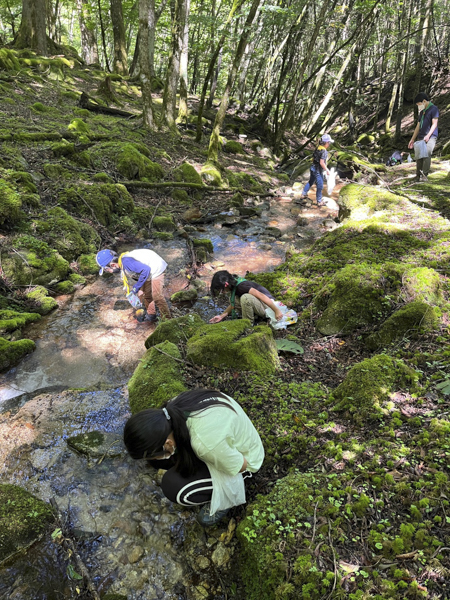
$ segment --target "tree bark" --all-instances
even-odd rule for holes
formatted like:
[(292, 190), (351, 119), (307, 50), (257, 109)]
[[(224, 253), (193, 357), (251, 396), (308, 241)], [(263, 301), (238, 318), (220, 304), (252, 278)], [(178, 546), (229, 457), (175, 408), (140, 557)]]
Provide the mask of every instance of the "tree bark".
[(180, 71), (180, 59), (186, 18), (187, 0), (175, 0), (175, 7), (172, 22), (171, 49), (169, 59), (169, 63), (167, 71), (163, 96), (162, 115), (162, 123), (168, 126), (172, 131), (176, 132), (176, 95)]
[(95, 30), (95, 23), (92, 18), (89, 0), (77, 0), (77, 5), (81, 38), (81, 55), (84, 61), (88, 64), (98, 63), (99, 60), (96, 35)]
[[(407, 75), (410, 40), (412, 10), (412, 3), (409, 3), (407, 10), (405, 10), (405, 20), (407, 20), (407, 36), (404, 43), (405, 45), (403, 53), (403, 61), (401, 77), (399, 85), (397, 109), (396, 129), (395, 136), (396, 141), (400, 140), (401, 134), (401, 129), (403, 110), (404, 91), (406, 83)], [(404, 30), (404, 24), (402, 29)]]
[(121, 75), (128, 75), (128, 70), (126, 44), (126, 36), (123, 18), (122, 0), (110, 0), (110, 11), (113, 28), (114, 46), (114, 52), (113, 71)]
[[(151, 91), (151, 78), (150, 71), (149, 48), (148, 49), (150, 35), (149, 28), (149, 23), (154, 22), (154, 0), (139, 0), (139, 42), (140, 46), (139, 53), (141, 87), (143, 99), (143, 115), (144, 125), (152, 131), (156, 130)], [(150, 15), (153, 10), (153, 16)]]
[(102, 45), (106, 70), (109, 72), (111, 71), (108, 59), (108, 55), (107, 51), (105, 31), (103, 19), (102, 15), (101, 4), (100, 0), (97, 0), (98, 12), (101, 31)]
[(212, 133), (210, 139), (208, 153), (208, 161), (214, 163), (218, 162), (218, 153), (220, 132), (222, 127), (226, 112), (228, 108), (230, 96), (246, 46), (251, 33), (251, 28), (259, 7), (261, 0), (253, 0), (251, 7), (246, 20), (244, 26), (236, 52), (231, 69), (229, 73), (226, 85), (216, 117)]
[(22, 0), (22, 18), (15, 46), (17, 48), (29, 48), (36, 51), (41, 55), (46, 56), (48, 51), (47, 47), (46, 28), (46, 0)]
[(180, 61), (180, 92), (179, 109), (177, 122), (186, 122), (188, 114), (187, 96), (188, 94), (188, 63), (189, 41), (189, 24), (190, 0), (186, 0), (186, 9), (185, 22), (182, 47)]

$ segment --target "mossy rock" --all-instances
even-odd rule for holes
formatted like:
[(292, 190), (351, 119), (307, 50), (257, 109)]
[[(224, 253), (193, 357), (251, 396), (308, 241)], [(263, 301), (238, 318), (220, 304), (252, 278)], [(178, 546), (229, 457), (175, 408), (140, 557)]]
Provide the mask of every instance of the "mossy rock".
[(220, 187), (224, 185), (221, 172), (215, 164), (211, 162), (207, 162), (201, 169), (201, 176), (203, 181), (208, 185), (213, 186)]
[(93, 177), (93, 181), (105, 183), (114, 183), (114, 180), (107, 173), (101, 172), (100, 173), (96, 173)]
[(26, 549), (41, 537), (50, 522), (55, 519), (50, 505), (42, 501), (19, 486), (7, 484), (0, 484), (0, 564), (11, 558), (16, 554)]
[(63, 140), (64, 141), (52, 144), (51, 149), (55, 157), (60, 157), (62, 156), (67, 157), (72, 156), (75, 152), (75, 144), (67, 141)]
[(429, 305), (420, 300), (416, 300), (402, 307), (393, 313), (383, 324), (379, 331), (369, 336), (365, 342), (367, 347), (372, 350), (387, 346), (392, 343), (405, 337), (417, 336), (417, 334), (433, 331), (438, 329), (440, 320), (440, 312), (438, 308)]
[(188, 194), (187, 191), (179, 188), (176, 188), (172, 190), (171, 195), (172, 199), (182, 204), (191, 204), (192, 200)]
[(160, 216), (155, 216), (153, 220), (153, 224), (158, 231), (167, 232), (171, 232), (175, 231), (176, 227), (172, 217)]
[(204, 322), (197, 313), (193, 313), (184, 316), (160, 322), (151, 336), (148, 337), (145, 343), (145, 347), (148, 349), (165, 341), (168, 341), (174, 344), (183, 343), (193, 335), (197, 330), (197, 329), (205, 324)]
[(191, 289), (187, 290), (182, 290), (173, 294), (170, 299), (172, 303), (191, 302), (196, 301), (198, 297), (198, 293), (196, 289)]
[(94, 148), (91, 153), (92, 159), (94, 166), (102, 166), (105, 159), (109, 160), (120, 174), (128, 180), (134, 180), (139, 179), (151, 182), (157, 182), (162, 180), (164, 176), (164, 172), (161, 166), (157, 163), (152, 162), (149, 158), (142, 153), (142, 144), (109, 142), (100, 145)]
[(381, 354), (369, 359), (366, 359), (352, 367), (347, 374), (344, 380), (333, 392), (333, 398), (335, 402), (334, 410), (345, 411), (351, 419), (358, 423), (381, 416), (389, 410), (388, 402), (391, 393), (403, 388), (413, 391), (418, 379), (418, 374), (401, 360), (396, 360), (385, 354)]
[(61, 207), (56, 207), (48, 210), (45, 220), (35, 221), (36, 232), (43, 236), (47, 242), (61, 254), (66, 260), (71, 261), (75, 260), (82, 254), (91, 253), (95, 252), (100, 243), (100, 237), (93, 227), (87, 224), (75, 219), (71, 216)]
[(343, 187), (340, 192), (338, 201), (339, 207), (339, 218), (342, 220), (349, 218), (356, 221), (366, 219), (377, 213), (398, 213), (406, 208), (407, 202), (405, 198), (396, 195), (384, 189), (371, 186), (364, 186), (356, 184), (350, 184)]
[(197, 171), (194, 166), (184, 161), (179, 167), (174, 170), (173, 175), (174, 181), (178, 182), (182, 182), (198, 184), (203, 185), (202, 177)]
[(75, 290), (75, 286), (73, 282), (68, 280), (62, 282), (60, 282), (53, 286), (53, 290), (54, 289), (56, 293), (64, 295), (72, 294)]
[(42, 240), (30, 235), (21, 235), (14, 239), (12, 251), (2, 255), (2, 265), (5, 276), (9, 281), (15, 285), (25, 286), (34, 285), (50, 285), (66, 279), (70, 270), (69, 262), (65, 259), (55, 250)]
[(205, 248), (206, 251), (211, 255), (214, 251), (214, 247), (212, 241), (206, 238), (195, 238), (191, 240), (193, 244), (195, 249), (201, 248)]
[(250, 321), (246, 319), (237, 319), (203, 326), (187, 341), (187, 358), (192, 362), (201, 365), (271, 374), (279, 368), (279, 360), (276, 345), (270, 328), (266, 326), (251, 327)]
[(375, 136), (370, 134), (361, 134), (357, 139), (357, 143), (358, 143), (362, 146), (369, 146), (375, 143)]
[(78, 266), (80, 270), (83, 275), (90, 275), (99, 273), (99, 267), (96, 261), (96, 254), (83, 254), (77, 259)]
[[(24, 357), (34, 351), (36, 346), (34, 341), (27, 339), (23, 339), (16, 341), (10, 341), (0, 337), (0, 371), (4, 371), (12, 368), (18, 364), (22, 359)], [(1, 527), (0, 529), (0, 539), (1, 537)]]
[(409, 300), (420, 300), (429, 304), (440, 304), (443, 299), (440, 280), (440, 276), (435, 270), (424, 267), (409, 268), (405, 273), (402, 280), (403, 284), (403, 295)]
[(124, 452), (123, 440), (122, 437), (115, 433), (97, 431), (93, 431), (88, 433), (84, 433), (71, 437), (67, 438), (67, 445), (73, 450), (90, 458), (111, 458), (119, 456)]
[(25, 214), (21, 211), (22, 203), (18, 190), (8, 184), (4, 179), (0, 179), (0, 225), (12, 226), (21, 220)]
[(57, 301), (53, 298), (48, 296), (48, 291), (45, 287), (37, 286), (36, 288), (26, 294), (26, 298), (28, 302), (32, 304), (33, 308), (37, 313), (41, 315), (45, 315), (49, 313), (53, 310), (58, 307)]
[(3, 334), (7, 332), (11, 332), (24, 327), (29, 324), (38, 321), (41, 317), (39, 313), (19, 312), (9, 309), (0, 309), (0, 334)]
[(94, 214), (95, 217), (102, 225), (107, 226), (113, 223), (115, 217), (122, 215), (130, 215), (134, 210), (134, 203), (132, 197), (123, 185), (119, 184), (94, 184), (92, 185), (80, 185), (67, 188), (60, 193), (59, 200), (62, 206), (72, 212), (91, 218)]
[(263, 194), (265, 190), (264, 186), (260, 183), (251, 175), (247, 173), (243, 172), (233, 172), (228, 169), (227, 176), (231, 187), (243, 188), (253, 193), (259, 194)]
[(156, 408), (186, 390), (181, 371), (181, 363), (172, 358), (181, 359), (181, 355), (177, 347), (167, 340), (147, 350), (130, 380), (128, 386), (130, 407), (133, 414), (147, 408)]
[(195, 253), (196, 261), (197, 263), (201, 263), (203, 264), (207, 262), (209, 256), (207, 251), (205, 247), (201, 246), (200, 246), (195, 249)]
[(363, 264), (350, 264), (337, 272), (331, 280), (322, 290), (316, 299), (316, 305), (320, 308), (325, 307), (323, 314), (316, 322), (316, 328), (324, 335), (333, 335), (350, 333), (359, 327), (376, 323), (383, 317), (388, 307), (383, 299), (385, 295), (385, 276), (380, 266)]
[(241, 193), (238, 192), (232, 196), (227, 203), (227, 206), (232, 207), (243, 207), (244, 203), (244, 200), (241, 194)]
[(169, 241), (173, 239), (174, 238), (173, 233), (169, 232), (161, 232), (155, 231), (157, 232), (153, 232), (152, 235), (153, 238), (165, 241)]
[(68, 129), (71, 132), (80, 137), (82, 137), (89, 141), (89, 135), (91, 134), (89, 126), (80, 118), (76, 118), (69, 124)]
[(29, 166), (18, 148), (7, 143), (0, 145), (0, 167), (22, 171)]
[(31, 106), (31, 110), (35, 113), (39, 114), (40, 113), (44, 113), (52, 111), (51, 107), (46, 106), (40, 102), (36, 102)]
[(46, 176), (50, 179), (55, 180), (65, 179), (69, 179), (73, 176), (70, 171), (62, 166), (63, 165), (57, 164), (48, 163), (43, 166), (43, 170)]
[(223, 147), (224, 152), (234, 154), (246, 154), (246, 153), (241, 143), (233, 140), (228, 140)]
[(8, 71), (12, 71), (12, 72), (20, 70), (21, 66), (19, 59), (14, 51), (6, 48), (0, 48), (0, 70)]
[(72, 273), (69, 277), (69, 281), (73, 283), (75, 285), (84, 285), (86, 282), (86, 278), (76, 273)]

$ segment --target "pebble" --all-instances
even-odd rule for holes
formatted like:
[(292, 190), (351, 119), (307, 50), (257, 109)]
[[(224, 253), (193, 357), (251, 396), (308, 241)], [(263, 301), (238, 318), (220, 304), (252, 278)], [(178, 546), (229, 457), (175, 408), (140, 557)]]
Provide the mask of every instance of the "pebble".
[(128, 555), (128, 560), (130, 564), (133, 564), (137, 562), (141, 559), (144, 554), (144, 550), (145, 549), (140, 546), (135, 546), (132, 550)]
[(220, 541), (212, 554), (212, 560), (215, 565), (221, 567), (225, 565), (230, 561), (231, 557), (231, 552), (230, 548), (226, 546)]

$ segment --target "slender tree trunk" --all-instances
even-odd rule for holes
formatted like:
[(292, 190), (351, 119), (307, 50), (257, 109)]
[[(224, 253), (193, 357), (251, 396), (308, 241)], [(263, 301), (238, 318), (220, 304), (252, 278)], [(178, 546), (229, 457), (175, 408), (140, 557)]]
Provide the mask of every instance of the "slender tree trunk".
[(139, 51), (141, 87), (143, 99), (143, 117), (145, 126), (152, 131), (156, 130), (151, 92), (151, 82), (149, 58), (148, 46), (149, 42), (149, 22), (153, 22), (150, 13), (153, 11), (153, 20), (154, 22), (154, 0), (139, 0), (139, 35), (140, 51)]
[(168, 126), (172, 131), (176, 131), (176, 96), (180, 71), (180, 60), (184, 34), (187, 10), (187, 0), (175, 0), (175, 8), (172, 21), (172, 25), (171, 48), (163, 96), (162, 115), (162, 123)]
[(101, 31), (102, 45), (104, 56), (106, 70), (109, 72), (111, 71), (108, 59), (108, 54), (107, 50), (106, 41), (105, 30), (103, 20), (100, 0), (97, 0), (98, 13), (99, 17), (100, 27)]
[(15, 46), (18, 48), (29, 48), (36, 51), (43, 56), (47, 56), (46, 19), (46, 0), (22, 0), (22, 18)]
[(114, 72), (123, 75), (128, 75), (128, 70), (126, 44), (126, 36), (123, 17), (122, 0), (110, 0), (110, 11), (113, 28), (114, 46), (114, 55), (113, 68)]
[(54, 41), (57, 41), (58, 37), (57, 30), (57, 25), (59, 17), (60, 5), (59, 0), (55, 0), (54, 5), (52, 0), (47, 0), (46, 12), (47, 18), (47, 29), (49, 37)]
[[(168, 0), (162, 0), (158, 10), (156, 12), (154, 0), (151, 0), (152, 4), (150, 5), (149, 16), (149, 51), (150, 71), (151, 79), (155, 78), (154, 58), (155, 40), (155, 36), (156, 26), (161, 15), (167, 4)], [(139, 31), (138, 31), (134, 53), (130, 70), (130, 75), (136, 78), (139, 74), (139, 50), (140, 46), (139, 39)]]
[(229, 73), (226, 85), (216, 117), (212, 133), (211, 134), (208, 152), (208, 162), (218, 162), (218, 153), (220, 133), (229, 103), (230, 94), (233, 87), (247, 42), (251, 34), (251, 28), (259, 7), (261, 0), (253, 0), (251, 7), (246, 20), (244, 26), (236, 52), (231, 69)]
[(188, 114), (187, 98), (188, 92), (188, 63), (189, 41), (189, 24), (190, 0), (186, 0), (186, 10), (185, 23), (183, 35), (183, 40), (180, 61), (180, 92), (179, 109), (177, 122), (186, 122)]
[(407, 9), (407, 13), (405, 19), (407, 22), (406, 26), (407, 28), (407, 36), (404, 45), (402, 73), (399, 86), (397, 110), (396, 129), (395, 136), (396, 140), (399, 140), (401, 136), (401, 129), (403, 110), (404, 89), (406, 84), (408, 65), (409, 61), (408, 61), (410, 42), (412, 3), (410, 3)]
[(214, 70), (214, 73), (212, 78), (209, 98), (206, 102), (206, 108), (208, 109), (212, 107), (218, 82), (218, 78), (221, 70), (223, 54), (223, 47), (221, 47), (219, 53), (216, 66)]
[[(418, 37), (415, 48), (415, 52), (416, 68), (415, 67), (416, 76), (413, 94), (414, 98), (421, 90), (421, 81), (424, 64), (424, 57), (427, 40), (429, 36), (430, 24), (430, 17), (433, 5), (433, 0), (421, 0), (420, 7), (420, 16)], [(415, 114), (417, 110), (415, 106)]]
[(99, 63), (96, 35), (95, 32), (95, 24), (92, 17), (89, 0), (77, 0), (77, 5), (81, 38), (81, 55), (87, 64)]

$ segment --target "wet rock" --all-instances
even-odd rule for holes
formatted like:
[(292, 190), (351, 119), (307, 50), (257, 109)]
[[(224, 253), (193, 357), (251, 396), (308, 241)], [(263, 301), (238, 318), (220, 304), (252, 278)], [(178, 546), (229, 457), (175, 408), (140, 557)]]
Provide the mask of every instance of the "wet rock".
[(304, 227), (304, 226), (308, 225), (308, 219), (304, 218), (305, 217), (301, 217), (297, 220), (296, 225), (300, 227)]
[(210, 560), (205, 556), (199, 556), (196, 560), (196, 565), (199, 569), (206, 570), (210, 565)]
[(18, 486), (5, 484), (0, 486), (0, 564), (17, 553), (28, 547), (39, 538), (48, 525), (54, 518), (51, 506)]
[(325, 219), (322, 223), (322, 224), (327, 230), (331, 230), (335, 229), (338, 225), (336, 223), (333, 219)]
[(264, 251), (270, 251), (272, 249), (272, 245), (267, 243), (266, 243), (258, 246), (258, 249)]
[(194, 287), (197, 292), (201, 292), (207, 289), (207, 285), (206, 282), (200, 279), (194, 279), (192, 282), (193, 287)]
[(225, 566), (230, 560), (232, 555), (232, 551), (230, 547), (225, 545), (220, 541), (211, 556), (212, 561), (216, 566), (221, 567)]
[(290, 213), (294, 216), (297, 216), (301, 214), (302, 213), (302, 209), (298, 206), (295, 206), (290, 209)]
[(119, 434), (111, 433), (104, 433), (100, 431), (93, 431), (88, 433), (84, 433), (71, 437), (67, 438), (67, 445), (78, 453), (83, 454), (92, 458), (120, 456), (124, 452), (124, 448), (122, 438)]
[(194, 207), (187, 210), (182, 214), (181, 218), (184, 220), (189, 222), (194, 221), (201, 218), (202, 217), (202, 213), (201, 212), (198, 208)]
[(225, 266), (225, 263), (222, 261), (215, 261), (211, 263), (214, 268), (220, 268)]
[(36, 469), (40, 471), (44, 471), (49, 467), (49, 463), (52, 461), (52, 457), (51, 452), (47, 449), (37, 449), (31, 454), (30, 459), (32, 466)]
[(270, 226), (265, 228), (265, 233), (272, 236), (276, 238), (278, 238), (282, 236), (282, 231), (276, 227), (272, 227)]
[(198, 293), (196, 289), (190, 289), (186, 290), (182, 290), (173, 294), (170, 299), (172, 303), (191, 302), (195, 301), (198, 297)]
[(137, 562), (141, 559), (144, 554), (145, 550), (141, 546), (137, 546), (132, 549), (132, 550), (128, 555), (127, 557), (130, 564), (133, 564)]
[(239, 216), (227, 216), (225, 220), (223, 221), (222, 222), (222, 227), (231, 227), (234, 225), (238, 224), (241, 220)]
[(244, 216), (254, 216), (259, 215), (262, 211), (259, 209), (253, 207), (243, 206), (239, 208), (239, 213)]

